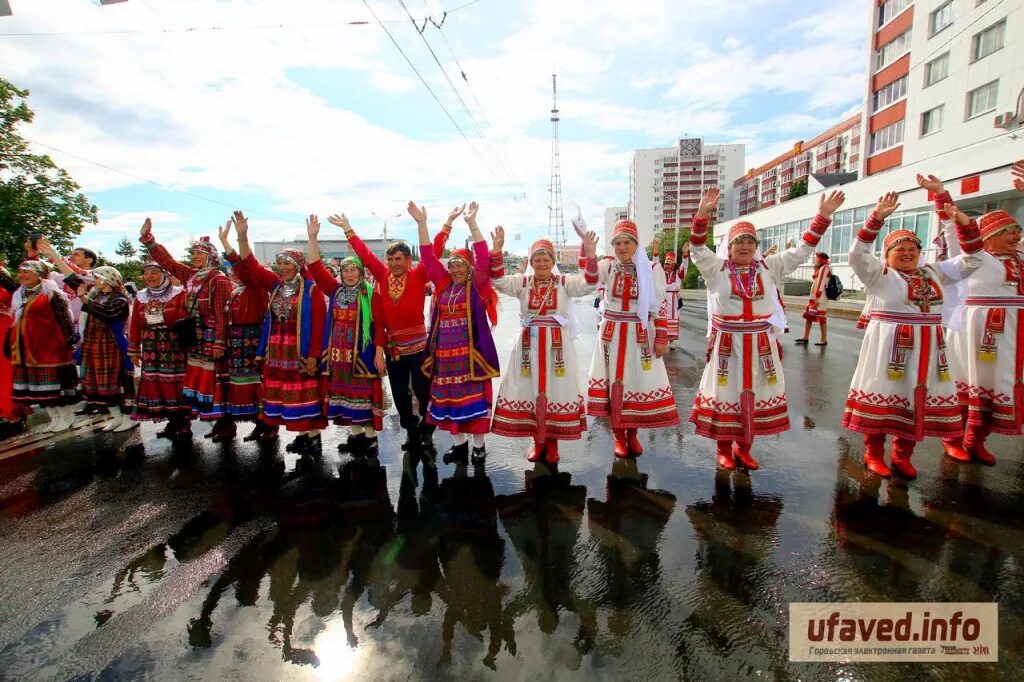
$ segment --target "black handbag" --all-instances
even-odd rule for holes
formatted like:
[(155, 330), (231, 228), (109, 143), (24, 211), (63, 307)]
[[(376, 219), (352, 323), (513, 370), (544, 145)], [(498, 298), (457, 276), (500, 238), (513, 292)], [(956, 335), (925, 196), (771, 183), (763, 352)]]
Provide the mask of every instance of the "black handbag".
[(171, 328), (177, 338), (179, 346), (182, 350), (188, 351), (201, 343), (202, 339), (201, 331), (193, 315), (198, 303), (203, 287), (201, 286), (196, 295), (186, 317), (173, 323)]

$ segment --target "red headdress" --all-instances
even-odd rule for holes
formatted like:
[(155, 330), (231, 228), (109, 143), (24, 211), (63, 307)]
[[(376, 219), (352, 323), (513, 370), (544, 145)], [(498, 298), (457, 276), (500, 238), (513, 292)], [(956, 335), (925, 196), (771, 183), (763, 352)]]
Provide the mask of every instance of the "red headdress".
[(731, 245), (736, 240), (746, 236), (751, 237), (755, 242), (759, 242), (757, 236), (756, 229), (752, 223), (745, 221), (741, 221), (732, 226), (729, 232), (727, 244)]
[(626, 219), (622, 219), (616, 224), (613, 231), (612, 242), (620, 236), (626, 236), (630, 238), (639, 245), (639, 238), (637, 225), (633, 221)]
[(979, 226), (981, 239), (984, 240), (1010, 228), (1019, 227), (1019, 223), (1007, 212), (1003, 210), (994, 210), (983, 215), (979, 221)]
[(901, 229), (890, 233), (885, 237), (883, 246), (884, 254), (887, 256), (890, 250), (898, 244), (904, 241), (911, 241), (921, 248), (921, 243), (915, 233), (909, 230)]

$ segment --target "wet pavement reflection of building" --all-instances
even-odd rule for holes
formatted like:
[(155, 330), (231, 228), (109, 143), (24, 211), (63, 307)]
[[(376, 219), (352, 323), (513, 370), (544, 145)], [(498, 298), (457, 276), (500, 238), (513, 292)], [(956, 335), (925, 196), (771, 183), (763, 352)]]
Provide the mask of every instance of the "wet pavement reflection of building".
[[(988, 470), (942, 458), (937, 444), (926, 444), (915, 459), (922, 476), (909, 485), (864, 474), (859, 441), (836, 427), (854, 357), (842, 351), (858, 334), (837, 324), (828, 352), (789, 352), (785, 360), (794, 429), (758, 445), (763, 469), (752, 474), (715, 472), (712, 444), (694, 438), (690, 429), (641, 435), (648, 453), (637, 460), (613, 460), (607, 426), (595, 423), (582, 442), (564, 444), (560, 469), (526, 463), (523, 442), (492, 438), (485, 466), (447, 466), (422, 453), (402, 454), (395, 428), (381, 434), (381, 460), (338, 457), (334, 448), (344, 431), (327, 433), (322, 457), (296, 458), (277, 444), (212, 446), (200, 436), (177, 446), (153, 439), (150, 425), (133, 434), (77, 433), (62, 439), (25, 439), (0, 446), (0, 679), (52, 678), (545, 679), (1013, 679), (1022, 665), (1024, 596), (1021, 443), (998, 439), (1000, 463)], [(997, 601), (1000, 605), (1000, 663), (949, 665), (789, 663), (788, 604), (794, 601)], [(680, 408), (686, 414), (701, 365), (703, 321), (695, 314), (684, 317), (683, 348), (668, 360)]]

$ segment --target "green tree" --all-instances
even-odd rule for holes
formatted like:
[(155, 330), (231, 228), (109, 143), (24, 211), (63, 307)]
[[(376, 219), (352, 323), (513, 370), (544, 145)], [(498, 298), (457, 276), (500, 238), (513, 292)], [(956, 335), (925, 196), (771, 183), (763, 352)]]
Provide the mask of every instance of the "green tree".
[(30, 94), (0, 77), (0, 227), (0, 256), (11, 263), (19, 263), (24, 256), (23, 244), (28, 233), (42, 233), (62, 253), (70, 253), (75, 238), (85, 225), (97, 223), (97, 208), (79, 191), (80, 187), (65, 170), (57, 166), (49, 156), (30, 153), (29, 143), (17, 131), (18, 125), (31, 123), (35, 116), (24, 100)]
[(137, 251), (132, 242), (127, 237), (123, 237), (118, 243), (115, 249), (115, 253), (122, 257), (123, 262), (126, 264), (135, 258)]
[(806, 195), (808, 192), (808, 181), (806, 177), (793, 182), (790, 187), (789, 191), (787, 195), (787, 200), (791, 200), (798, 197)]

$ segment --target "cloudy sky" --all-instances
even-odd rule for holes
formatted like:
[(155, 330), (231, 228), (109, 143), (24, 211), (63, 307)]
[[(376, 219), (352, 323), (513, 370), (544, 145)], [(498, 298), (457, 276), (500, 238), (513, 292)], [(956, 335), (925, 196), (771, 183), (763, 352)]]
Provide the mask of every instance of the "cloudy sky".
[[(118, 238), (136, 233), (143, 217), (153, 216), (157, 237), (179, 249), (192, 236), (211, 234), (234, 206), (248, 211), (254, 239), (303, 236), (305, 214), (345, 212), (362, 235), (380, 236), (382, 218), (403, 211), (408, 198), (428, 205), (432, 226), (440, 223), (450, 206), (473, 198), (481, 202), (481, 225), (503, 224), (518, 239), (507, 246), (518, 251), (547, 230), (552, 69), (559, 74), (563, 195), (579, 203), (593, 226), (602, 223), (602, 207), (626, 203), (630, 150), (669, 145), (681, 135), (704, 136), (708, 143), (746, 143), (749, 168), (838, 122), (862, 98), (871, 0), (780, 2), (776, 0), (476, 0), (255, 0), (135, 0), (100, 8), (98, 0), (10, 0), (15, 16), (0, 18), (0, 75), (29, 90), (37, 121), (21, 132), (70, 171), (101, 210), (101, 222), (80, 239), (110, 255)], [(406, 217), (389, 224), (390, 234), (414, 239), (414, 224)], [(408, 18), (439, 20), (450, 9), (440, 30), (428, 21), (421, 35)]]

